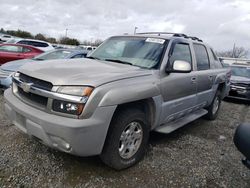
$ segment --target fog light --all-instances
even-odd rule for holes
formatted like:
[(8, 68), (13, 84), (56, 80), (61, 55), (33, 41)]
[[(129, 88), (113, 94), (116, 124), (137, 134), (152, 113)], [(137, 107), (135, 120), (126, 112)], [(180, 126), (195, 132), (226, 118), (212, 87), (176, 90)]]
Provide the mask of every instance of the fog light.
[(56, 136), (50, 136), (51, 139), (53, 144), (52, 145), (57, 148), (62, 150), (69, 151), (71, 150), (71, 145), (61, 138)]

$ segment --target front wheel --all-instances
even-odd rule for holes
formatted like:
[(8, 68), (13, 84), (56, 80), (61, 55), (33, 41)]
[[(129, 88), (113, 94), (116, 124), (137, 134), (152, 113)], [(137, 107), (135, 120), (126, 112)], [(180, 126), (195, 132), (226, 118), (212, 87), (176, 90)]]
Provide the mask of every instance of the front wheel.
[(105, 164), (117, 170), (124, 169), (130, 167), (135, 164), (141, 160), (145, 153), (149, 136), (149, 127), (145, 115), (140, 109), (129, 109), (123, 110), (117, 113), (111, 123), (110, 127), (105, 143), (104, 148), (100, 157)]
[(206, 119), (211, 120), (215, 120), (217, 118), (221, 103), (221, 95), (220, 91), (217, 91), (214, 98), (212, 102), (207, 108), (208, 112), (206, 116), (205, 115)]

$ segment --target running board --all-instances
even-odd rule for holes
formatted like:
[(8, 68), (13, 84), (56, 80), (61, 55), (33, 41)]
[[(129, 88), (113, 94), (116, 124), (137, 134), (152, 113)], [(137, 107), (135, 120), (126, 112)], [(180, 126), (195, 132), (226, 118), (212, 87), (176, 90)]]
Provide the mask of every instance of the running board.
[(192, 113), (188, 115), (187, 115), (180, 119), (172, 122), (170, 122), (164, 125), (157, 127), (154, 131), (161, 133), (170, 133), (183, 126), (203, 116), (208, 113), (208, 111), (204, 109), (199, 109), (199, 110)]

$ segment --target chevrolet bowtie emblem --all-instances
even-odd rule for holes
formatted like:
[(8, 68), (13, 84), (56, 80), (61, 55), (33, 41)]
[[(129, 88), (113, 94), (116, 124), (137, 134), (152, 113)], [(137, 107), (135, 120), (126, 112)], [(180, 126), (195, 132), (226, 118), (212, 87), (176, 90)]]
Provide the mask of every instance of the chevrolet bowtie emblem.
[(29, 93), (30, 91), (30, 89), (33, 84), (34, 83), (27, 83), (23, 82), (22, 84), (21, 82), (21, 88), (22, 88), (24, 92)]

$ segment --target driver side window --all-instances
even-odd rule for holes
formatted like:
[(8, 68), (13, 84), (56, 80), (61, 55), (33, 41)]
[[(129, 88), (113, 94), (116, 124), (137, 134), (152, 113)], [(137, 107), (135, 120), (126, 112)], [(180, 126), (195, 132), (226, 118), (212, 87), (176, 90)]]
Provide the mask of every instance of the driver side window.
[(189, 62), (191, 64), (192, 62), (191, 53), (190, 49), (189, 44), (182, 43), (179, 43), (175, 44), (172, 54), (170, 58), (170, 62), (171, 66), (174, 62), (174, 61), (179, 60)]

